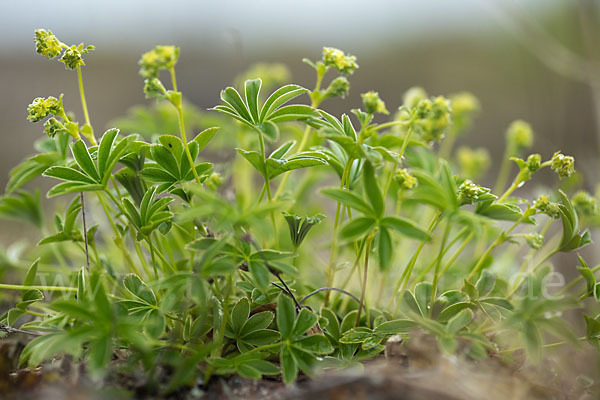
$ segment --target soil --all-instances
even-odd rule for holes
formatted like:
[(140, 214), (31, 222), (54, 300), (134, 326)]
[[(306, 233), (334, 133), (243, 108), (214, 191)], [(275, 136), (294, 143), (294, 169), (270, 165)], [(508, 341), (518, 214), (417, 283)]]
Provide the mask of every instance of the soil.
[[(284, 400), (291, 399), (321, 400), (356, 399), (374, 400), (395, 399), (415, 400), (434, 399), (442, 400), (509, 399), (594, 399), (591, 389), (577, 384), (574, 380), (558, 374), (551, 360), (538, 369), (524, 364), (525, 356), (513, 358), (510, 364), (495, 357), (480, 361), (474, 361), (462, 356), (450, 356), (439, 353), (434, 339), (427, 336), (413, 338), (408, 345), (399, 340), (388, 342), (385, 355), (364, 364), (362, 368), (321, 372), (310, 378), (301, 375), (294, 385), (286, 388), (278, 378), (253, 381), (234, 376), (212, 378), (207, 385), (198, 384), (169, 394), (161, 394), (161, 388), (149, 386), (142, 375), (110, 373), (103, 383), (93, 383), (80, 364), (68, 358), (58, 359), (34, 369), (17, 369), (16, 361), (26, 339), (15, 335), (0, 341), (0, 398), (24, 400), (34, 399), (55, 400), (109, 400), (137, 398), (142, 399), (183, 399), (187, 400), (262, 399)], [(115, 355), (115, 363), (119, 363), (126, 353)]]

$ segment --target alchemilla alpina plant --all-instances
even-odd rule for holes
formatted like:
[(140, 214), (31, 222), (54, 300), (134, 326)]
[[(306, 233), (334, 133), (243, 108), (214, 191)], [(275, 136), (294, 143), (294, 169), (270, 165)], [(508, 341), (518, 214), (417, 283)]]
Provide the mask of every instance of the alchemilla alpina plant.
[[(527, 153), (535, 141), (532, 127), (524, 121), (516, 121), (507, 128), (505, 157), (494, 190), (478, 185), (491, 162), (486, 149), (454, 148), (455, 140), (468, 131), (481, 105), (471, 93), (432, 97), (419, 87), (394, 100), (402, 105), (393, 109), (374, 90), (362, 94), (363, 107), (338, 116), (325, 111), (328, 99), (347, 96), (351, 77), (358, 67), (356, 56), (325, 46), (320, 60), (303, 60), (316, 74), (314, 89), (287, 83), (290, 75), (282, 65), (259, 64), (239, 87), (225, 87), (212, 110), (200, 111), (185, 101), (175, 75), (180, 49), (174, 46), (155, 46), (138, 61), (146, 95), (158, 103), (136, 109), (101, 135), (92, 126), (81, 76), (92, 46), (63, 44), (51, 31), (35, 31), (35, 51), (76, 71), (83, 118), (78, 118), (79, 110), (65, 110), (62, 97), (76, 94), (42, 93), (27, 108), (27, 120), (40, 125), (45, 135), (35, 146), (38, 152), (13, 169), (0, 206), (0, 215), (29, 222), (40, 230), (40, 241), (26, 252), (31, 266), (21, 278), (18, 270), (9, 270), (0, 292), (13, 306), (0, 319), (3, 333), (24, 332), (34, 337), (21, 353), (20, 364), (34, 367), (66, 354), (83, 363), (92, 377), (100, 380), (115, 369), (144, 372), (149, 382), (170, 382), (161, 390), (168, 391), (218, 375), (236, 374), (254, 380), (270, 374), (291, 385), (300, 373), (312, 376), (316, 371), (357, 365), (382, 353), (390, 336), (410, 341), (416, 335), (432, 335), (440, 351), (478, 360), (499, 356), (507, 360), (524, 349), (532, 366), (563, 346), (600, 348), (599, 284), (591, 267), (575, 252), (591, 241), (587, 228), (600, 222), (595, 196), (583, 191), (570, 194), (555, 188), (531, 197), (535, 175), (543, 168), (554, 171), (556, 185), (576, 173), (574, 159), (558, 151), (550, 157)], [(64, 208), (48, 222), (38, 193), (23, 188), (40, 175), (55, 183), (45, 197), (57, 197)], [(557, 288), (553, 255), (567, 252), (568, 268), (577, 266), (579, 277)], [(212, 147), (230, 155), (228, 162), (213, 164), (205, 160)], [(127, 363), (113, 363), (113, 353), (126, 354)], [(563, 317), (568, 311), (578, 309), (572, 318)]]

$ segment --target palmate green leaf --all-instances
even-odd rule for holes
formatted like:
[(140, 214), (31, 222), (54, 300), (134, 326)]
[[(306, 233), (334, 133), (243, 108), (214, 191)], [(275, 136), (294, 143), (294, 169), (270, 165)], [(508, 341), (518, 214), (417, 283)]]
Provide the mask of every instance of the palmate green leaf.
[(238, 148), (235, 149), (264, 177), (266, 175), (266, 171), (264, 162), (260, 153), (255, 151), (249, 151)]
[(287, 346), (282, 346), (280, 354), (280, 361), (282, 373), (282, 377), (284, 384), (288, 385), (292, 384), (295, 380), (298, 374), (298, 367), (294, 357), (290, 350)]
[(126, 289), (135, 297), (141, 301), (153, 306), (157, 306), (157, 299), (154, 293), (137, 275), (133, 274), (129, 274), (123, 279), (123, 283)]
[(236, 304), (233, 309), (231, 313), (231, 327), (234, 334), (239, 335), (243, 326), (248, 319), (250, 312), (250, 306), (249, 302), (247, 298), (241, 298)]
[(276, 149), (270, 154), (268, 158), (277, 159), (281, 159), (285, 157), (291, 150), (294, 146), (295, 146), (296, 142), (295, 140), (291, 140), (284, 143)]
[(71, 145), (71, 150), (74, 157), (79, 167), (82, 171), (96, 183), (100, 183), (100, 175), (97, 167), (94, 163), (88, 150), (85, 144), (81, 139)]
[(385, 212), (385, 206), (383, 198), (376, 179), (373, 165), (368, 161), (363, 164), (363, 184), (366, 196), (375, 214), (375, 216), (380, 218)]
[(472, 321), (474, 317), (474, 313), (469, 308), (465, 308), (454, 316), (450, 318), (447, 324), (447, 328), (448, 332), (453, 333), (457, 333), (466, 326)]
[(218, 127), (212, 127), (204, 130), (196, 135), (196, 136), (193, 140), (193, 142), (197, 143), (198, 147), (198, 153), (202, 152), (202, 151), (214, 137), (217, 133), (220, 128)]
[(277, 307), (277, 313), (276, 315), (277, 325), (283, 339), (289, 338), (293, 333), (294, 325), (296, 317), (294, 306), (291, 300), (285, 294), (279, 296)]
[(407, 319), (398, 319), (384, 322), (376, 327), (373, 331), (375, 334), (386, 335), (392, 335), (404, 333), (408, 333), (412, 329), (414, 329), (417, 325), (417, 323), (411, 320)]
[(51, 177), (67, 181), (84, 183), (85, 184), (98, 184), (98, 181), (96, 181), (87, 175), (84, 174), (78, 170), (73, 168), (60, 166), (51, 167), (42, 174), (47, 177)]
[(368, 216), (372, 216), (375, 217), (375, 213), (373, 209), (360, 197), (354, 193), (349, 191), (335, 188), (327, 189), (320, 190), (322, 194), (344, 205), (357, 210)]
[(246, 80), (244, 84), (245, 90), (245, 96), (246, 102), (254, 123), (260, 123), (259, 115), (258, 104), (258, 99), (260, 90), (262, 83), (262, 79)]
[(268, 158), (266, 161), (266, 169), (270, 179), (274, 178), (283, 173), (289, 171), (302, 168), (313, 167), (311, 166), (327, 165), (327, 161), (321, 158), (303, 155), (301, 152), (288, 159), (278, 159)]
[(37, 189), (31, 194), (23, 190), (21, 190), (9, 195), (0, 196), (0, 218), (13, 219), (25, 221), (30, 223), (39, 228), (41, 228), (43, 221), (43, 216), (40, 201), (40, 193)]
[(358, 217), (354, 218), (345, 224), (340, 231), (340, 238), (345, 241), (347, 241), (366, 236), (369, 233), (375, 228), (376, 224), (376, 220), (370, 217)]
[(50, 152), (48, 153), (38, 154), (28, 158), (9, 172), (9, 179), (5, 190), (7, 194), (11, 194), (28, 182), (39, 176), (50, 167), (53, 166), (64, 163), (65, 158), (59, 152)]
[(324, 354), (328, 354), (334, 351), (334, 349), (329, 342), (325, 336), (317, 334), (302, 337), (302, 338), (293, 342), (294, 347), (305, 352), (322, 355)]
[(391, 236), (388, 230), (384, 227), (380, 227), (378, 234), (378, 240), (377, 244), (379, 256), (380, 264), (381, 269), (387, 269), (392, 259), (393, 253), (393, 246)]
[(104, 189), (104, 186), (100, 184), (85, 184), (74, 182), (63, 182), (55, 186), (47, 192), (47, 197), (50, 198), (56, 196), (74, 193), (100, 191)]
[(260, 330), (265, 329), (270, 325), (274, 318), (274, 314), (268, 311), (264, 311), (255, 314), (245, 321), (240, 330), (241, 338), (253, 332)]
[(295, 320), (292, 332), (292, 336), (299, 336), (303, 335), (317, 323), (318, 319), (317, 315), (312, 312), (306, 308), (303, 308), (299, 313)]
[(380, 223), (382, 227), (384, 227), (395, 230), (400, 233), (408, 237), (422, 241), (428, 241), (431, 239), (431, 235), (425, 230), (416, 225), (415, 223), (405, 218), (401, 217), (389, 216), (382, 219)]
[(271, 94), (267, 99), (261, 109), (259, 117), (260, 121), (265, 121), (269, 119), (270, 114), (276, 110), (283, 105), (295, 98), (305, 93), (307, 93), (310, 91), (300, 86), (291, 84), (282, 87)]

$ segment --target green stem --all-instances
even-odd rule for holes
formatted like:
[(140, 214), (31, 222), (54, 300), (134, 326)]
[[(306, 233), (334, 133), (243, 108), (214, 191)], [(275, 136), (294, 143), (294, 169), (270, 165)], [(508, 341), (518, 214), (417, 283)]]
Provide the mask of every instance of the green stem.
[(29, 290), (52, 291), (76, 292), (77, 292), (77, 288), (72, 287), (52, 286), (27, 285), (25, 285), (0, 284), (0, 289), (9, 290)]
[(458, 257), (466, 247), (472, 239), (474, 236), (474, 232), (472, 231), (463, 242), (461, 245), (450, 259), (445, 265), (442, 269), (440, 273), (442, 275), (450, 268)]
[[(421, 282), (425, 277), (430, 270), (435, 267), (435, 266), (438, 261), (438, 257), (436, 257), (430, 264), (427, 268), (423, 269), (419, 275), (415, 279), (411, 286), (413, 290), (417, 283)], [(462, 236), (468, 228), (463, 228), (455, 237), (445, 248), (441, 249), (441, 256), (443, 257), (452, 247)], [(439, 273), (442, 274), (446, 271), (443, 268)], [(473, 235), (471, 232), (471, 236)], [(467, 243), (469, 239), (468, 238)]]
[(509, 178), (512, 162), (510, 159), (510, 153), (507, 148), (503, 156), (502, 162), (497, 178), (494, 188), (493, 192), (497, 193), (503, 191)]
[(492, 244), (488, 247), (484, 253), (478, 260), (475, 266), (465, 280), (470, 281), (480, 270), (482, 268), (485, 261), (492, 251), (506, 240), (507, 236), (522, 222), (523, 217), (521, 217), (506, 231), (501, 233)]
[(451, 225), (449, 220), (447, 218), (446, 225), (440, 246), (440, 250), (436, 259), (434, 274), (432, 285), (432, 290), (430, 302), (430, 308), (429, 312), (430, 316), (432, 315), (434, 302), (435, 302), (436, 294), (440, 275), (439, 274), (439, 268), (444, 254), (444, 250), (446, 243), (450, 230)]
[[(327, 282), (326, 286), (332, 287), (335, 279), (336, 268), (335, 267), (335, 263), (337, 256), (337, 236), (339, 224), (343, 218), (341, 214), (341, 203), (337, 202), (335, 219), (334, 220), (334, 226), (332, 235), (330, 256), (328, 266), (326, 272), (327, 278)], [(346, 180), (352, 165), (353, 159), (349, 158), (347, 161), (342, 174), (340, 185), (340, 189), (344, 189), (346, 184)], [(326, 307), (328, 303), (330, 295), (329, 291), (325, 293), (324, 306)]]
[[(201, 185), (200, 177), (199, 177), (195, 167), (195, 163), (190, 152), (186, 135), (184, 122), (183, 107), (180, 101), (178, 104), (173, 104), (177, 110), (180, 132), (184, 147), (185, 152), (187, 157), (195, 179), (197, 184)], [(174, 92), (178, 92), (177, 87), (176, 76), (175, 72), (174, 67), (169, 68), (170, 73)]]
[[(415, 252), (411, 258), (408, 264), (404, 270), (393, 291), (394, 295), (392, 296), (388, 305), (388, 309), (389, 309), (397, 296), (398, 299), (395, 308), (394, 315), (396, 315), (404, 293), (408, 285), (413, 270), (417, 260), (426, 242), (420, 242)], [(428, 227), (428, 233), (431, 233), (435, 230), (440, 220), (441, 211), (436, 210), (435, 214), (430, 223)]]
[(97, 142), (94, 135), (92, 126), (90, 121), (84, 89), (82, 77), (81, 66), (77, 67), (78, 82), (80, 94), (81, 102), (85, 120), (86, 125), (90, 128), (90, 134), (85, 136), (90, 140), (90, 142), (93, 146), (97, 146)]
[[(367, 240), (366, 246), (363, 277), (362, 285), (361, 294), (357, 316), (355, 326), (358, 326), (360, 321), (362, 309), (363, 309), (364, 302), (366, 291), (368, 272), (368, 267), (369, 257), (372, 241), (376, 232), (375, 229), (369, 236)], [(368, 320), (367, 316), (367, 325), (370, 325)]]

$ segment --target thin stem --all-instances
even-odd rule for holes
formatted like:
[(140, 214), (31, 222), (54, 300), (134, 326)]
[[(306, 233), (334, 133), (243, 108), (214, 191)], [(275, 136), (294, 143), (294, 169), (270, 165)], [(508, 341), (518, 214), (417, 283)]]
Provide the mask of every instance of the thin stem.
[(493, 250), (505, 241), (507, 237), (522, 221), (523, 217), (521, 217), (506, 231), (501, 233), (492, 244), (488, 247), (484, 253), (478, 260), (475, 266), (465, 280), (470, 281), (480, 270), (483, 266), (484, 262)]
[[(335, 219), (334, 220), (334, 226), (332, 235), (330, 256), (328, 266), (326, 272), (327, 278), (327, 282), (326, 286), (330, 287), (334, 286), (335, 274), (336, 272), (335, 263), (337, 256), (337, 233), (340, 222), (343, 220), (343, 214), (340, 214), (341, 210), (341, 203), (337, 202)], [(342, 174), (340, 185), (340, 189), (344, 189), (351, 167), (353, 160), (354, 159), (350, 158), (347, 161)], [(325, 308), (329, 302), (330, 292), (327, 292), (324, 301)]]
[[(311, 127), (307, 126), (304, 131), (297, 153), (299, 153), (303, 151), (306, 144), (310, 135)], [(284, 175), (279, 185), (277, 192), (275, 193), (274, 200), (277, 200), (281, 194), (286, 183), (291, 173), (291, 171), (287, 171)]]
[(78, 82), (80, 94), (81, 102), (85, 120), (86, 125), (90, 128), (90, 136), (85, 135), (90, 141), (93, 146), (97, 146), (97, 142), (94, 136), (93, 129), (90, 121), (84, 89), (82, 77), (81, 66), (77, 67)]
[[(375, 234), (375, 231), (370, 234), (367, 240), (364, 265), (363, 279), (360, 299), (356, 322), (355, 326), (359, 325), (362, 309), (364, 306), (364, 302), (366, 291), (367, 280), (368, 274), (368, 267), (369, 257), (371, 246), (372, 241)], [(367, 319), (367, 325), (369, 325), (369, 321)]]
[[(396, 303), (394, 314), (397, 314), (398, 308), (402, 299), (404, 292), (406, 289), (411, 275), (417, 260), (425, 244), (422, 240), (419, 244), (415, 252), (411, 258), (408, 264), (404, 270), (393, 291), (394, 294), (390, 300), (388, 305), (388, 309), (389, 309), (397, 296), (399, 300)], [(428, 233), (432, 233), (436, 228), (439, 223), (440, 219), (441, 212), (438, 210), (436, 210), (435, 214), (430, 223), (428, 227)]]
[(431, 317), (433, 310), (433, 306), (435, 301), (437, 289), (438, 284), (440, 275), (439, 274), (439, 269), (442, 259), (444, 255), (444, 250), (451, 226), (450, 222), (447, 218), (446, 225), (440, 246), (440, 250), (436, 259), (434, 275), (432, 285), (432, 290), (430, 302), (430, 308), (429, 313)]
[[(415, 288), (416, 284), (422, 281), (430, 270), (435, 267), (436, 263), (438, 259), (437, 256), (429, 265), (428, 267), (422, 270), (411, 286), (411, 288)], [(462, 236), (466, 232), (467, 228), (463, 228), (450, 242), (445, 248), (441, 249), (442, 253), (441, 252), (442, 258), (452, 247)], [(444, 268), (439, 272), (443, 274)]]
[(507, 148), (503, 156), (501, 165), (494, 188), (493, 192), (497, 193), (503, 191), (509, 178), (512, 162), (510, 159), (510, 153)]
[(77, 288), (72, 287), (52, 286), (27, 285), (25, 285), (0, 284), (0, 289), (9, 290), (29, 290), (52, 291), (76, 292), (77, 292)]
[[(184, 122), (183, 107), (181, 103), (177, 104), (173, 104), (177, 110), (180, 132), (184, 147), (185, 152), (191, 167), (196, 183), (200, 185), (201, 183), (200, 179), (195, 167), (195, 163), (190, 152), (186, 135)], [(175, 72), (174, 67), (172, 67), (169, 69), (172, 81), (173, 89), (176, 92), (178, 92), (177, 87), (176, 76)]]
[(85, 205), (83, 192), (80, 192), (80, 196), (81, 208), (83, 224), (84, 242), (85, 246), (86, 266), (86, 270), (89, 271), (90, 269), (89, 251), (88, 244), (87, 226), (86, 222)]
[(157, 263), (156, 263), (154, 247), (150, 236), (149, 235), (146, 239), (146, 240), (149, 246), (150, 250), (151, 257), (153, 269), (156, 281), (157, 279), (158, 281), (159, 277), (157, 269)]

